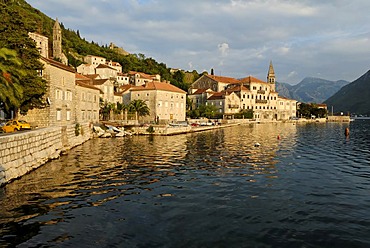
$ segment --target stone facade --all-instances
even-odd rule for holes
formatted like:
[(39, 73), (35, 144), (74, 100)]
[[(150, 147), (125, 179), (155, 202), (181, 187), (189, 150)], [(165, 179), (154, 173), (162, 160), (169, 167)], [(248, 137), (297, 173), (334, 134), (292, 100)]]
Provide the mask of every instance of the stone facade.
[(150, 115), (143, 118), (144, 121), (155, 121), (157, 117), (162, 122), (185, 121), (186, 116), (186, 92), (168, 83), (161, 82), (152, 82), (145, 85), (145, 86), (135, 87), (129, 88), (130, 94), (130, 101), (137, 100), (139, 99), (144, 101), (150, 109)]
[(29, 37), (35, 41), (36, 45), (36, 47), (39, 51), (42, 57), (48, 58), (49, 57), (49, 53), (48, 38), (42, 35), (35, 33), (31, 33), (30, 31), (29, 36)]
[(96, 67), (101, 64), (106, 64), (106, 59), (102, 57), (98, 56), (91, 55), (87, 55), (86, 57), (85, 55), (84, 62), (86, 63), (94, 66), (95, 67)]
[(98, 123), (99, 121), (99, 112), (100, 108), (99, 104), (100, 96), (101, 91), (95, 87), (91, 85), (76, 81), (76, 96), (78, 104), (76, 106), (76, 119), (77, 123), (85, 123), (83, 122)]
[(32, 124), (30, 125), (41, 127), (56, 126), (60, 126), (72, 124), (77, 120), (75, 118), (77, 101), (75, 94), (76, 90), (75, 79), (75, 73), (74, 69), (56, 61), (45, 58), (41, 58), (41, 61), (44, 65), (44, 69), (39, 73), (48, 83), (47, 93), (45, 95), (46, 107), (42, 109), (35, 109), (28, 111), (27, 115), (21, 117)]
[(53, 27), (53, 58), (59, 60), (60, 60), (60, 62), (66, 65), (68, 65), (68, 60), (64, 53), (62, 51), (62, 30), (59, 23), (57, 19), (56, 20)]
[[(279, 97), (275, 87), (275, 74), (271, 61), (270, 64), (266, 82), (250, 76), (242, 79), (235, 79), (227, 77), (222, 77), (210, 75), (204, 75), (192, 84), (189, 90), (189, 98), (193, 100), (193, 108), (199, 107), (200, 104), (209, 103), (215, 105), (220, 113), (228, 115), (237, 113), (243, 110), (253, 110), (254, 115), (254, 119), (261, 120), (286, 120), (296, 116), (296, 105), (297, 101)], [(229, 93), (235, 93), (238, 97), (240, 101), (231, 101), (229, 96), (233, 96)]]

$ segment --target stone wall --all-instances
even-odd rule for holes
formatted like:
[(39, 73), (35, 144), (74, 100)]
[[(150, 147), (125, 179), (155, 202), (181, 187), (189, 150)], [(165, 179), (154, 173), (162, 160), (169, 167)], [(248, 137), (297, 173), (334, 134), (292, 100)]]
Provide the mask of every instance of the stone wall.
[(53, 127), (38, 129), (30, 131), (17, 133), (8, 135), (0, 136), (0, 186), (22, 176), (46, 163), (48, 161), (59, 157), (61, 153), (66, 151), (73, 147), (81, 144), (92, 137), (92, 133), (88, 123), (87, 123), (77, 127), (78, 131), (76, 136), (76, 126), (72, 125), (61, 127)]

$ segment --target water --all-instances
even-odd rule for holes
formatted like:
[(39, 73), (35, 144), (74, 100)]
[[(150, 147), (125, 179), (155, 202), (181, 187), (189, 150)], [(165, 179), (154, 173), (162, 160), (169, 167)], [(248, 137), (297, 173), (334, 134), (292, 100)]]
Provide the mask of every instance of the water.
[[(356, 121), (349, 124), (336, 123), (299, 125), (289, 124), (265, 124), (233, 127), (215, 131), (167, 137), (140, 137), (92, 140), (72, 150), (68, 154), (48, 163), (39, 169), (0, 189), (0, 247), (240, 247), (370, 247), (370, 143), (369, 139), (370, 121)], [(350, 138), (344, 137), (344, 129), (349, 126), (351, 131)], [(261, 143), (259, 147), (253, 146), (256, 142)]]

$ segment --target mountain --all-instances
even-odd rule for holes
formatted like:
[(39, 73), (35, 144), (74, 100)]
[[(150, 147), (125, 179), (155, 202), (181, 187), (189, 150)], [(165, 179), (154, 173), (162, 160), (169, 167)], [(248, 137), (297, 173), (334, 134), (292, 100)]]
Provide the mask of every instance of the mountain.
[(321, 103), (323, 102), (334, 94), (344, 86), (348, 84), (349, 82), (343, 80), (335, 81), (331, 81), (318, 78), (310, 77), (306, 77), (301, 82), (296, 85), (291, 85), (284, 83), (277, 83), (276, 88), (279, 95), (297, 100), (298, 101), (308, 103)]
[(333, 106), (334, 111), (337, 112), (356, 114), (370, 115), (370, 70), (356, 80), (340, 89), (338, 92), (324, 102), (328, 105), (328, 107)]

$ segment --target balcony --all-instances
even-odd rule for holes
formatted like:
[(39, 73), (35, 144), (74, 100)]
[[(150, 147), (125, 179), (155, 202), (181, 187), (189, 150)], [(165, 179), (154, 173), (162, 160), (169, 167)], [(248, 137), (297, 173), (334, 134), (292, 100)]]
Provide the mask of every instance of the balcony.
[(265, 100), (256, 99), (255, 102), (257, 104), (267, 104), (267, 102), (269, 101)]
[(257, 90), (257, 94), (265, 94), (265, 90)]

